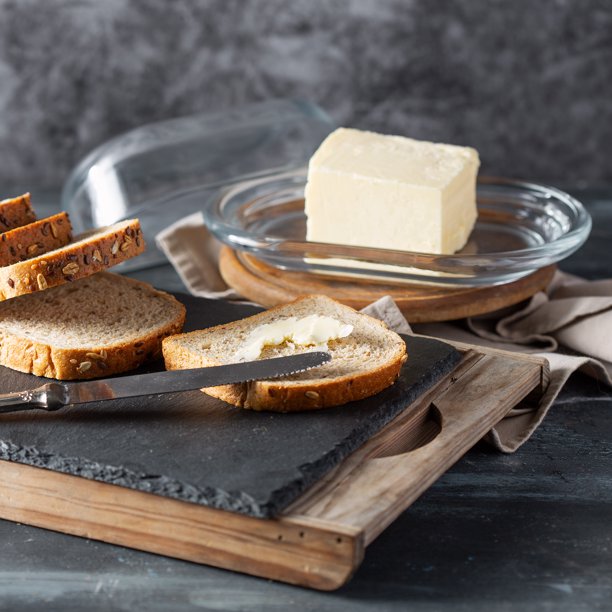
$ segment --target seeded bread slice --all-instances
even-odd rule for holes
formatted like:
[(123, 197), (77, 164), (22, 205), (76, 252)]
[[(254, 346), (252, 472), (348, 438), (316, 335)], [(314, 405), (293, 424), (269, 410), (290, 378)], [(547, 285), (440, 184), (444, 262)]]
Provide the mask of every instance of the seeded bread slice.
[(32, 208), (31, 203), (30, 194), (28, 193), (21, 196), (0, 201), (0, 231), (2, 232), (34, 222), (36, 220), (36, 216)]
[[(353, 331), (347, 337), (329, 341), (327, 346), (332, 358), (330, 362), (302, 373), (273, 380), (259, 381), (202, 389), (205, 393), (239, 407), (284, 412), (316, 409), (340, 405), (376, 394), (394, 383), (406, 358), (406, 346), (401, 337), (387, 328), (384, 323), (354, 310), (326, 296), (314, 295), (300, 298), (288, 304), (275, 307), (263, 313), (228, 324), (166, 338), (162, 346), (166, 369), (184, 369), (236, 362), (236, 353), (244, 346), (250, 332), (259, 326), (290, 317), (302, 318), (312, 314), (331, 317), (343, 323), (353, 325)], [(277, 346), (263, 348), (260, 358), (288, 355), (306, 351), (307, 347), (286, 343)]]
[(142, 282), (107, 272), (101, 272), (90, 277), (44, 291), (0, 303), (0, 364), (22, 372), (58, 379), (86, 379), (112, 375), (133, 369), (150, 359), (161, 357), (161, 341), (164, 336), (181, 332), (185, 317), (185, 307), (173, 297)]
[(75, 242), (41, 255), (0, 269), (0, 301), (43, 290), (85, 277), (120, 263), (143, 252), (145, 247), (144, 241), (138, 220), (127, 220), (107, 227), (89, 231), (76, 237)]
[(0, 234), (0, 267), (8, 266), (16, 263), (64, 246), (72, 240), (72, 227), (67, 213), (63, 212), (47, 218), (4, 232)]

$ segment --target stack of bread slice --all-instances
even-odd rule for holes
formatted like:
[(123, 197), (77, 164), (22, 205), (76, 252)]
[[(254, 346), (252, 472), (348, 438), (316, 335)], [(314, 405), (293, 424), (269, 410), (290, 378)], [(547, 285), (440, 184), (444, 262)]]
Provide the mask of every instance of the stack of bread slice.
[(41, 220), (36, 219), (29, 193), (19, 197), (0, 201), (0, 364), (20, 371), (58, 379), (87, 379), (125, 372), (161, 355), (161, 342), (164, 337), (182, 331), (186, 310), (175, 298), (144, 283), (104, 271), (143, 252), (145, 245), (138, 219), (126, 220), (107, 227), (92, 230), (74, 237), (68, 214), (63, 212)]

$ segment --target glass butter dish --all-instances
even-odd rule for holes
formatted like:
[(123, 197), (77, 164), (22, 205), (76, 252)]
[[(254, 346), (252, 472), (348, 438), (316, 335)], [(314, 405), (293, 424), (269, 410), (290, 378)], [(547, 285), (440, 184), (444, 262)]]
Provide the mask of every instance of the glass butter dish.
[(207, 225), (217, 238), (234, 249), (247, 252), (278, 268), (353, 278), (441, 285), (486, 286), (511, 282), (568, 256), (584, 243), (591, 229), (591, 220), (581, 203), (568, 194), (552, 187), (498, 178), (480, 178), (477, 190), (478, 219), (467, 245), (459, 252), (452, 255), (440, 255), (310, 242), (305, 239), (306, 221), (304, 209), (305, 168), (240, 183), (210, 200), (203, 211)]
[(278, 99), (212, 113), (207, 113), (145, 125), (102, 144), (79, 163), (69, 176), (62, 193), (62, 205), (69, 213), (77, 231), (111, 224), (127, 218), (139, 218), (147, 244), (146, 253), (121, 265), (122, 270), (137, 269), (165, 262), (165, 257), (155, 246), (155, 235), (175, 221), (191, 213), (202, 210), (204, 203), (220, 189), (250, 178), (270, 175), (303, 166), (327, 134), (335, 127), (331, 120), (319, 107), (307, 101)]

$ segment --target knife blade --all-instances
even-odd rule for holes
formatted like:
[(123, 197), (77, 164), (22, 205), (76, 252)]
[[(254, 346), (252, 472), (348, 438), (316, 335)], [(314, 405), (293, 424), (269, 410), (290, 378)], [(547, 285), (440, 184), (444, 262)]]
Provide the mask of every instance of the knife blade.
[(166, 371), (79, 382), (50, 382), (34, 389), (0, 395), (0, 413), (12, 412), (21, 410), (40, 409), (52, 411), (67, 405), (79, 404), (97, 401), (185, 391), (227, 384), (272, 378), (298, 373), (325, 363), (332, 358), (328, 352), (316, 351), (289, 356), (194, 369)]

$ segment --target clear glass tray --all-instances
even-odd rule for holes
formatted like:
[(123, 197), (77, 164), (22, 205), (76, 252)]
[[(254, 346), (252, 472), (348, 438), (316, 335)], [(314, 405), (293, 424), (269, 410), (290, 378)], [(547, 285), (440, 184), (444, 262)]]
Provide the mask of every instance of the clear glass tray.
[(591, 227), (591, 220), (581, 203), (568, 194), (552, 187), (498, 178), (480, 178), (477, 191), (478, 219), (467, 245), (462, 251), (452, 255), (441, 255), (309, 242), (305, 238), (304, 190), (307, 170), (303, 169), (241, 183), (208, 202), (203, 212), (208, 227), (219, 240), (235, 249), (247, 252), (279, 268), (343, 276), (416, 283), (475, 286), (503, 284), (520, 278), (542, 267), (560, 261), (578, 249), (588, 237)]

